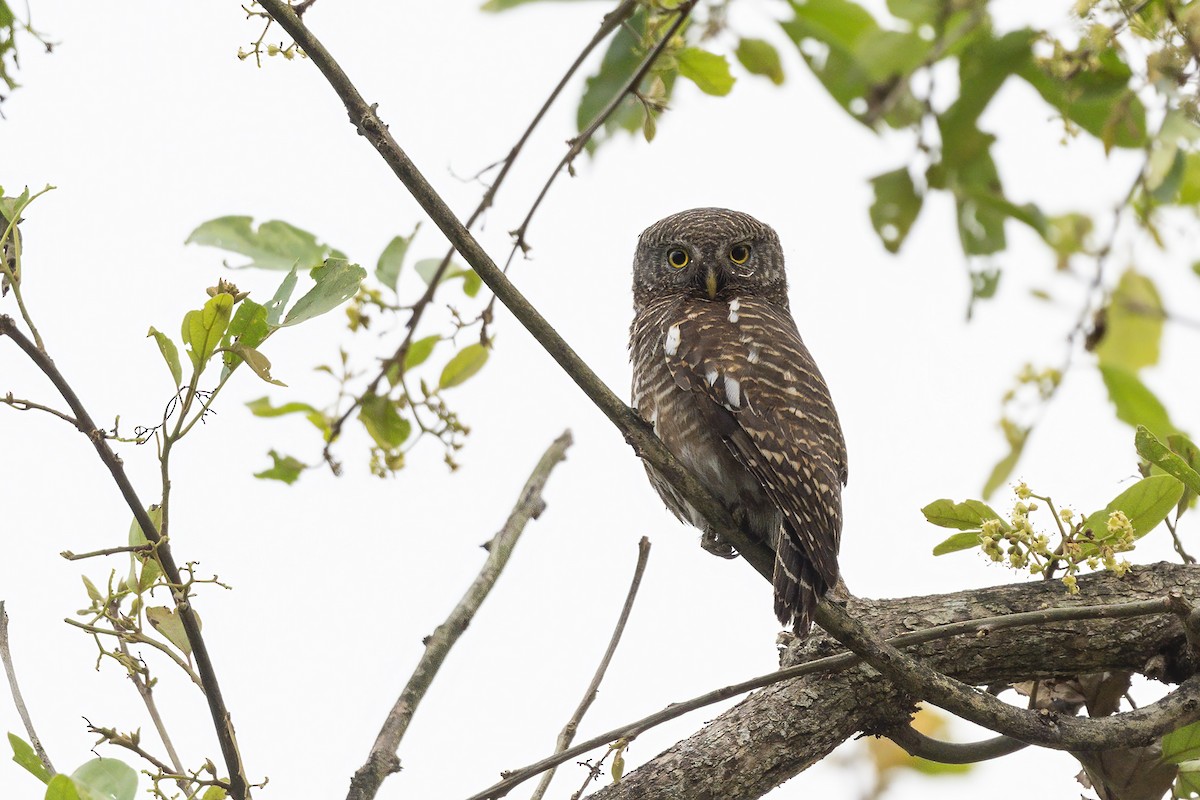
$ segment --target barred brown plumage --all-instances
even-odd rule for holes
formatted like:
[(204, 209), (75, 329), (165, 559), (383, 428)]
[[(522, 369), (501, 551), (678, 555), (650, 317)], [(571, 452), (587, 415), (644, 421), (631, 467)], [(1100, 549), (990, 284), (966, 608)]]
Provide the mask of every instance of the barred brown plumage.
[[(838, 554), (842, 523), (841, 490), (847, 479), (847, 456), (842, 431), (827, 386), (799, 334), (789, 309), (782, 253), (775, 230), (748, 215), (724, 209), (704, 208), (677, 213), (651, 226), (640, 236), (634, 263), (634, 317), (630, 333), (634, 406), (668, 447), (727, 506), (748, 535), (769, 544), (776, 552), (774, 583), (776, 617), (801, 635), (809, 631), (817, 601), (838, 581)], [(677, 517), (701, 529), (704, 549), (729, 558), (736, 555), (695, 510), (649, 466), (650, 482)]]

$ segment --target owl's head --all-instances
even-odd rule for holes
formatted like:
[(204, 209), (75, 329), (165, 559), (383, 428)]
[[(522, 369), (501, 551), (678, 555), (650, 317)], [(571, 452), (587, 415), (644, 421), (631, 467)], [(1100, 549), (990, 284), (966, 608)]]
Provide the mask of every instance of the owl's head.
[(641, 234), (634, 259), (633, 280), (635, 305), (640, 307), (665, 296), (685, 296), (724, 302), (738, 295), (760, 296), (787, 307), (786, 281), (783, 257), (778, 237), (773, 229), (748, 214), (721, 208), (698, 208), (677, 213), (655, 223)]

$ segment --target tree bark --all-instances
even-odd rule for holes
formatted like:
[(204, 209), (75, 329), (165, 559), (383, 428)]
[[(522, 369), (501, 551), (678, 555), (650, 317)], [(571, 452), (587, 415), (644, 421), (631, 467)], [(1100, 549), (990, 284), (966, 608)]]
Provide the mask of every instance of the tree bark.
[[(600, 800), (651, 798), (658, 800), (737, 800), (757, 798), (817, 762), (856, 733), (879, 734), (907, 722), (916, 699), (903, 694), (871, 668), (861, 664), (842, 672), (812, 675), (762, 689), (702, 729), (590, 797)], [(1178, 683), (1194, 674), (1197, 663), (1179, 618), (1167, 613), (1129, 619), (1077, 621), (979, 633), (931, 642), (915, 647), (913, 652), (939, 671), (973, 685), (1004, 684), (1034, 679), (1061, 678), (1105, 670), (1130, 670), (1167, 683)], [(946, 623), (1056, 607), (1112, 604), (1159, 598), (1176, 591), (1188, 599), (1200, 598), (1200, 567), (1162, 563), (1134, 568), (1122, 579), (1105, 572), (1080, 579), (1080, 594), (1069, 595), (1058, 581), (1017, 584), (941, 595), (882, 600), (851, 599), (847, 610), (884, 638)], [(818, 630), (805, 641), (792, 643), (781, 656), (783, 666), (841, 651), (839, 644)]]

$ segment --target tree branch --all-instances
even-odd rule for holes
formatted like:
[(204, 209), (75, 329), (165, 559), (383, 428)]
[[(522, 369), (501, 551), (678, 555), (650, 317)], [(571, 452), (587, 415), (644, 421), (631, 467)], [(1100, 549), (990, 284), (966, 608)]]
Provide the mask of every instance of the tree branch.
[(33, 723), (23, 699), (16, 677), (11, 652), (8, 631), (9, 618), (5, 608), (5, 601), (0, 601), (0, 659), (3, 663), (13, 700), (31, 744), (42, 764), (51, 776), (57, 774), (34, 728)]
[[(604, 655), (578, 706), (556, 741), (556, 752), (564, 752), (575, 737), (579, 724), (597, 695), (601, 683), (621, 638), (632, 609), (647, 564), (651, 546), (648, 538), (643, 536), (639, 543), (639, 554), (633, 577), (624, 604)], [(542, 800), (554, 776), (555, 767), (545, 772), (535, 791), (530, 800)]]
[(391, 135), (372, 105), (368, 104), (330, 53), (284, 0), (261, 0), (260, 5), (286, 30), (325, 77), (348, 111), (350, 121), (377, 151), (429, 217), (499, 299), (625, 437), (638, 456), (651, 464), (684, 498), (710, 521), (715, 531), (734, 545), (749, 564), (769, 580), (773, 572), (774, 554), (768, 547), (745, 536), (730, 514), (703, 486), (695, 476), (678, 462), (634, 411), (614, 394), (546, 320), (513, 285), (436, 192)]
[[(890, 735), (908, 723), (915, 699), (871, 669), (862, 666), (833, 673), (827, 671), (773, 685), (753, 695), (694, 734), (623, 777), (622, 781), (590, 796), (596, 800), (631, 800), (648, 796), (663, 800), (706, 797), (746, 800), (760, 796), (822, 759), (838, 745), (860, 732)], [(913, 651), (931, 667), (972, 685), (1061, 677), (1112, 669), (1137, 671), (1159, 680), (1184, 682), (1169, 701), (1145, 706), (1157, 717), (1180, 725), (1200, 708), (1200, 677), (1195, 676), (1197, 662), (1177, 615), (1162, 613), (1152, 617), (1048, 622), (1039, 626), (1009, 631), (986, 628), (984, 633), (928, 642)], [(848, 611), (878, 635), (885, 636), (920, 626), (960, 624), (973, 617), (1078, 610), (1082, 603), (1123, 607), (1130, 601), (1162, 604), (1162, 597), (1176, 591), (1188, 596), (1200, 595), (1200, 568), (1162, 563), (1138, 568), (1121, 580), (1105, 572), (1080, 578), (1081, 595), (1068, 595), (1052, 583), (1036, 582), (940, 595), (874, 601), (853, 600)], [(783, 659), (788, 663), (836, 648), (836, 641), (819, 633), (790, 647)], [(1038, 713), (1048, 731), (1066, 723), (1085, 727), (1130, 717), (1123, 714), (1101, 720), (1073, 719), (1049, 711)]]
[[(686, 701), (673, 703), (664, 709), (636, 721), (606, 732), (566, 750), (519, 769), (507, 771), (503, 780), (470, 798), (476, 800), (502, 797), (517, 785), (542, 772), (589, 751), (621, 739), (632, 739), (649, 729), (690, 712), (745, 693), (804, 676), (842, 671), (862, 662), (854, 653), (844, 652), (838, 655), (809, 659), (809, 655), (788, 660), (791, 666), (771, 673), (717, 689)], [(1172, 612), (1171, 603), (1167, 596), (1148, 599), (1099, 605), (1066, 605), (978, 618), (974, 617), (941, 624), (896, 636), (887, 640), (893, 646), (906, 647), (966, 635), (989, 636), (997, 631), (1028, 626), (1046, 627), (1062, 622), (1108, 619), (1128, 619)]]
[(465, 630), (498, 579), (527, 523), (538, 517), (545, 507), (542, 491), (553, 468), (563, 460), (573, 439), (567, 430), (551, 444), (535, 467), (506, 523), (486, 546), (488, 556), (479, 574), (447, 618), (425, 641), (426, 649), (403, 691), (389, 713), (365, 764), (354, 774), (346, 800), (369, 800), (375, 797), (385, 777), (400, 770), (397, 749), (416, 710), (449, 652)]
[(73, 389), (46, 352), (34, 345), (18, 328), (10, 315), (0, 315), (0, 336), (8, 336), (23, 351), (55, 386), (74, 414), (80, 430), (91, 442), (108, 470), (148, 541), (155, 546), (158, 559), (171, 586), (173, 599), (187, 635), (226, 767), (230, 775), (230, 795), (236, 800), (244, 800), (248, 795), (248, 786), (231, 719), (224, 702), (219, 683), (196, 615), (168, 543), (160, 534), (124, 471), (122, 461), (109, 446), (103, 431), (95, 424)]

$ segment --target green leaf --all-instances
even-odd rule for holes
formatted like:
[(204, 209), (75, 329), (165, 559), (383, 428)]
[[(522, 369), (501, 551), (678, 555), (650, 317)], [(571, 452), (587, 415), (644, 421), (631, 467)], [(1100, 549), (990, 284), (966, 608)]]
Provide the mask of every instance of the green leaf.
[(887, 0), (887, 6), (890, 13), (896, 17), (918, 25), (923, 24), (933, 25), (937, 22), (945, 7), (945, 0)]
[[(1200, 448), (1189, 438), (1180, 432), (1166, 436), (1166, 442), (1171, 451), (1180, 456), (1190, 468), (1200, 475)], [(1181, 500), (1180, 511), (1193, 506), (1199, 494), (1188, 489)]]
[(907, 168), (903, 167), (877, 176), (870, 180), (874, 190), (875, 199), (870, 208), (871, 223), (887, 251), (894, 253), (899, 250), (922, 206), (922, 196), (917, 193)]
[(403, 444), (411, 433), (411, 422), (399, 415), (395, 404), (389, 397), (371, 394), (367, 394), (363, 399), (360, 408), (359, 418), (371, 436), (380, 447), (386, 450), (393, 450)]
[(269, 454), (273, 461), (273, 466), (263, 471), (254, 474), (254, 477), (261, 479), (278, 480), (290, 485), (298, 479), (302, 471), (307, 468), (307, 465), (291, 456), (281, 455), (272, 449)]
[(1185, 163), (1176, 202), (1182, 205), (1195, 205), (1200, 203), (1200, 152), (1189, 152), (1184, 155)]
[(950, 169), (955, 170), (973, 161), (990, 145), (993, 137), (978, 131), (977, 121), (1001, 86), (1010, 76), (1027, 65), (1036, 33), (1028, 29), (1020, 29), (996, 38), (987, 30), (959, 54), (959, 85), (970, 89), (959, 93), (959, 98), (937, 119), (942, 139), (942, 161)]
[(1195, 722), (1166, 734), (1162, 738), (1162, 749), (1161, 758), (1163, 762), (1177, 764), (1189, 761), (1200, 759), (1200, 722)]
[(1115, 510), (1123, 511), (1133, 527), (1135, 538), (1141, 538), (1162, 522), (1183, 496), (1184, 486), (1180, 481), (1169, 475), (1152, 475), (1138, 481), (1114, 498), (1105, 509), (1089, 515), (1084, 523), (1084, 530), (1090, 529), (1098, 539), (1102, 540), (1110, 536), (1107, 527), (1108, 518)]
[(981, 530), (969, 530), (952, 535), (934, 547), (932, 553), (935, 557), (953, 552), (976, 548), (980, 542)]
[(680, 75), (690, 80), (702, 91), (707, 94), (719, 96), (727, 95), (732, 89), (735, 79), (731, 74), (728, 62), (725, 57), (694, 47), (687, 47), (675, 53)]
[(1008, 479), (1019, 460), (1029, 435), (1029, 430), (1011, 425), (1004, 425), (1005, 436), (1010, 449), (1008, 453), (997, 462), (988, 477), (982, 490), (983, 497), (988, 498)]
[(316, 268), (310, 273), (316, 284), (310, 291), (300, 298), (287, 314), (283, 321), (282, 326), (291, 326), (308, 320), (330, 311), (355, 295), (362, 281), (366, 276), (366, 270), (355, 264), (350, 264), (343, 258), (334, 258), (330, 257), (323, 265)]
[(781, 85), (784, 81), (784, 74), (780, 56), (776, 48), (766, 40), (755, 38), (741, 38), (738, 43), (735, 53), (736, 58), (749, 73), (766, 77), (774, 84)]
[(1115, 47), (1108, 47), (1095, 56), (1094, 67), (1081, 68), (1068, 76), (1059, 76), (1052, 62), (1029, 60), (1017, 73), (1039, 92), (1045, 101), (1056, 108), (1067, 118), (1101, 140), (1107, 150), (1114, 146), (1125, 148), (1142, 147), (1146, 141), (1146, 109), (1128, 84), (1132, 73)]
[(148, 620), (153, 628), (186, 655), (190, 657), (192, 650), (181, 617), (175, 609), (171, 609), (164, 606), (146, 608), (145, 612)]
[(256, 347), (262, 343), (270, 333), (271, 328), (268, 322), (268, 308), (248, 299), (244, 299), (238, 306), (228, 327), (227, 334), (230, 338), (250, 347)]
[(1180, 763), (1177, 777), (1173, 787), (1174, 797), (1183, 798), (1192, 798), (1200, 796), (1200, 761)]
[(104, 596), (90, 579), (85, 575), (81, 577), (90, 600), (97, 604), (100, 604), (104, 602)]
[(71, 777), (81, 800), (134, 800), (137, 790), (138, 780), (137, 773), (129, 766), (115, 758), (97, 758), (86, 762), (73, 772)]
[(264, 381), (279, 386), (285, 387), (288, 385), (272, 377), (270, 372), (271, 364), (268, 358), (256, 349), (240, 342), (235, 342), (228, 349), (239, 358), (244, 361), (251, 370)]
[[(781, 23), (785, 32), (797, 45), (803, 58), (834, 99), (859, 120), (879, 112), (872, 105), (901, 85), (900, 81), (921, 66), (933, 45), (913, 32), (904, 33), (881, 28), (871, 14), (861, 6), (848, 0), (790, 0), (795, 19)], [(901, 101), (892, 105), (901, 107), (906, 104)]]
[(478, 372), (485, 364), (489, 355), (489, 350), (478, 342), (461, 349), (444, 367), (439, 380), (439, 389), (444, 389), (460, 385)]
[(268, 313), (267, 308), (246, 298), (238, 305), (220, 346), (225, 349), (223, 377), (243, 360), (236, 351), (236, 347), (257, 348), (267, 337), (271, 331), (268, 321)]
[(228, 795), (225, 789), (219, 786), (210, 786), (201, 797), (200, 800), (226, 800)]
[(37, 755), (33, 747), (17, 735), (10, 732), (7, 736), (13, 751), (13, 761), (28, 771), (44, 783), (48, 783), (52, 777)]
[(384, 285), (395, 292), (405, 256), (414, 237), (419, 229), (419, 223), (408, 237), (397, 236), (392, 239), (382, 252), (378, 260), (375, 272), (376, 278)]
[(185, 315), (181, 329), (183, 344), (189, 348), (188, 354), (197, 373), (201, 372), (215, 351), (221, 340), (230, 321), (233, 305), (233, 297), (228, 294), (218, 294), (207, 301), (202, 309), (190, 311)]
[(264, 269), (289, 270), (296, 266), (307, 269), (319, 264), (332, 253), (332, 248), (318, 242), (313, 234), (278, 220), (265, 222), (255, 231), (252, 216), (228, 216), (204, 222), (188, 236), (186, 242), (215, 247), (249, 257), (251, 261), (236, 268), (256, 267)]
[(1172, 451), (1160, 440), (1144, 426), (1138, 426), (1135, 435), (1135, 446), (1139, 455), (1181, 482), (1194, 493), (1200, 495), (1200, 475), (1188, 462)]
[(297, 413), (303, 413), (307, 420), (321, 431), (327, 437), (330, 431), (330, 423), (328, 417), (322, 412), (311, 405), (301, 402), (289, 402), (277, 407), (272, 406), (269, 398), (265, 396), (246, 403), (247, 407), (254, 416), (268, 418)]
[(279, 327), (285, 308), (298, 282), (297, 268), (293, 268), (281, 283), (271, 300), (267, 303), (266, 308), (268, 312), (267, 322), (269, 327), (274, 328)]
[(44, 800), (84, 800), (81, 796), (74, 782), (71, 777), (63, 774), (57, 774), (48, 783), (46, 792), (44, 796)]
[[(130, 552), (130, 570), (127, 582), (129, 586), (139, 593), (143, 592), (150, 588), (161, 574), (161, 568), (153, 556), (144, 553)], [(146, 545), (149, 541), (136, 517), (131, 522), (128, 532), (127, 541), (128, 545), (132, 547)], [(146, 511), (157, 531), (161, 527), (162, 517), (161, 508), (158, 504), (151, 504)], [(142, 572), (137, 573), (137, 568), (140, 563)]]
[(1158, 437), (1165, 437), (1176, 430), (1170, 420), (1166, 409), (1150, 389), (1140, 380), (1136, 374), (1124, 368), (1101, 364), (1099, 369), (1110, 398), (1114, 405), (1118, 419), (1134, 427), (1143, 425)]
[[(464, 282), (463, 291), (470, 297), (476, 296), (482, 284), (481, 279), (473, 270), (450, 262), (442, 274), (439, 284), (458, 278), (462, 278)], [(414, 269), (426, 284), (430, 284), (437, 272), (437, 268), (441, 265), (442, 259), (433, 258), (420, 260), (414, 265)]]
[(927, 520), (934, 525), (966, 531), (979, 529), (984, 521), (997, 520), (1006, 531), (1011, 526), (986, 504), (977, 500), (968, 500), (958, 503), (948, 499), (939, 499), (925, 506), (922, 511)]
[(442, 338), (438, 335), (432, 335), (412, 342), (405, 357), (404, 364), (405, 371), (413, 368), (425, 362), (432, 353), (437, 344)]
[(151, 326), (146, 336), (154, 338), (169, 369), (177, 389), (182, 385), (182, 370), (176, 345), (169, 337)]
[(1152, 280), (1129, 268), (1122, 275), (1106, 310), (1106, 324), (1104, 334), (1095, 350), (1101, 365), (1121, 368), (1133, 372), (1159, 362), (1160, 344), (1166, 313), (1160, 296)]

